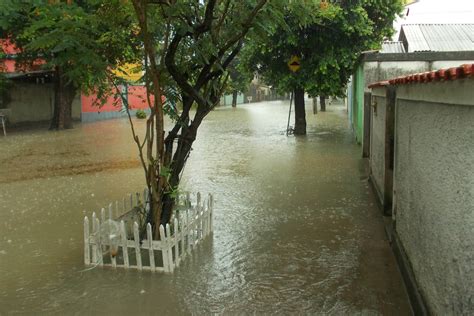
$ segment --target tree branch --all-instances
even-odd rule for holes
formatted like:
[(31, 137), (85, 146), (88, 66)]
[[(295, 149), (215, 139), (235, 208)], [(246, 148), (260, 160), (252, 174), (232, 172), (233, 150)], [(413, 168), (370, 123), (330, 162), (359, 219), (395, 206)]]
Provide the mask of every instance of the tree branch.
[(200, 95), (198, 91), (193, 88), (188, 82), (184, 76), (184, 75), (180, 73), (175, 64), (174, 61), (178, 47), (180, 43), (183, 38), (183, 36), (177, 33), (173, 38), (169, 46), (169, 48), (165, 58), (165, 62), (168, 70), (170, 74), (171, 74), (173, 78), (184, 92), (195, 100), (199, 104), (206, 105), (207, 101)]
[(214, 15), (213, 15), (215, 7), (217, 0), (208, 0), (207, 3), (205, 12), (205, 16), (203, 22), (195, 28), (195, 35), (198, 36), (210, 30), (211, 28)]
[(226, 1), (224, 5), (224, 9), (222, 14), (218, 22), (215, 27), (215, 30), (214, 35), (216, 38), (220, 31), (220, 29), (227, 15), (229, 8), (230, 0), (226, 0)]

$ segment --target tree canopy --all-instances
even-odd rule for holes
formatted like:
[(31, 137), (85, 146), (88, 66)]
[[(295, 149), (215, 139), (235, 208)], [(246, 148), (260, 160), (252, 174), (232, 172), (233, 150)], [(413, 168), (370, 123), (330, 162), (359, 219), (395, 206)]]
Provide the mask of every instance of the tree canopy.
[[(331, 4), (326, 8), (321, 8), (318, 1), (297, 2), (287, 7), (285, 14), (285, 24), (280, 24), (278, 28), (263, 38), (258, 38), (247, 45), (244, 53), (246, 66), (262, 74), (265, 80), (283, 92), (290, 92), (299, 86), (312, 95), (329, 95), (340, 96), (344, 94), (343, 90), (356, 60), (362, 51), (377, 47), (385, 36), (389, 36), (392, 31), (392, 21), (401, 9), (401, 5), (398, 1), (364, 0), (358, 1), (342, 1)], [(287, 62), (293, 54), (301, 58), (301, 68), (295, 74), (288, 70)]]
[[(147, 121), (147, 133), (144, 140), (140, 140), (135, 136), (152, 198), (152, 210), (149, 220), (156, 227), (169, 221), (181, 174), (196, 138), (198, 129), (203, 120), (218, 103), (229, 81), (229, 67), (239, 53), (249, 32), (263, 32), (277, 21), (282, 19), (281, 8), (286, 1), (250, 0), (233, 1), (229, 0), (209, 0), (205, 1), (185, 0), (156, 1), (132, 0), (140, 30), (139, 35), (144, 45), (146, 65), (145, 83), (149, 93), (156, 96), (165, 93), (167, 100), (163, 103), (162, 98), (154, 98), (150, 116)], [(176, 120), (170, 131), (165, 135), (163, 120), (163, 114), (169, 114)], [(182, 110), (169, 106), (172, 100), (182, 102)], [(191, 112), (193, 104), (197, 110)]]
[[(275, 87), (281, 92), (289, 92), (297, 90), (301, 93), (307, 92), (311, 95), (343, 96), (345, 87), (355, 62), (362, 51), (377, 47), (384, 37), (391, 34), (393, 21), (402, 8), (400, 1), (384, 0), (361, 0), (333, 1), (327, 6), (323, 6), (320, 1), (312, 1), (293, 1), (286, 8), (284, 12), (284, 19), (285, 23), (279, 24), (275, 30), (269, 32), (264, 36), (257, 37), (246, 45), (242, 55), (246, 67), (260, 73), (265, 81)], [(292, 55), (300, 57), (301, 68), (295, 73), (289, 70), (287, 64)]]
[(132, 8), (127, 2), (117, 0), (103, 1), (94, 0), (80, 1), (27, 1), (5, 0), (0, 3), (0, 28), (2, 32), (2, 37), (7, 38), (20, 50), (17, 59), (17, 63), (29, 63), (33, 60), (42, 59), (45, 63), (42, 67), (55, 73), (56, 80), (59, 84), (56, 88), (56, 96), (55, 113), (63, 107), (70, 110), (72, 99), (77, 91), (98, 92), (99, 96), (104, 95), (110, 88), (110, 81), (108, 76), (111, 70), (129, 62), (135, 62), (142, 59), (139, 48), (141, 44), (136, 35), (137, 29)]

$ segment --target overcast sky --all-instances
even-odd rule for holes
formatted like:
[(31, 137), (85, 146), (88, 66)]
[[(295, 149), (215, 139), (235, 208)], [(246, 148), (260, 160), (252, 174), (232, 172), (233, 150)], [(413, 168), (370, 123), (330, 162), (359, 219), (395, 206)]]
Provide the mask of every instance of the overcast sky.
[(399, 20), (395, 23), (395, 29), (397, 30), (397, 34), (394, 36), (394, 40), (398, 40), (398, 32), (401, 24), (414, 23), (474, 23), (474, 0), (420, 0), (420, 1), (409, 6), (409, 15)]

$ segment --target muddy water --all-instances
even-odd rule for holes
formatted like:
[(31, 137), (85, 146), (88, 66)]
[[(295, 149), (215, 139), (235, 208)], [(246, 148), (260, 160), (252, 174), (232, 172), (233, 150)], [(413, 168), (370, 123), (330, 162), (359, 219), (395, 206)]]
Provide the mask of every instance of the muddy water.
[(215, 234), (202, 244), (193, 258), (188, 260), (171, 275), (95, 269), (83, 273), (82, 220), (84, 215), (143, 187), (143, 177), (126, 120), (117, 120), (79, 125), (73, 130), (61, 132), (33, 131), (13, 133), (0, 141), (0, 314), (157, 314), (261, 313), (344, 314), (409, 314), (410, 310), (401, 279), (383, 232), (383, 225), (363, 173), (359, 146), (355, 145), (347, 126), (347, 118), (343, 106), (329, 106), (329, 112), (314, 116), (308, 111), (308, 136), (299, 138), (287, 137), (281, 132), (286, 128), (287, 102), (270, 102), (215, 110), (204, 122), (184, 174), (183, 186), (187, 189), (214, 193), (216, 197)]

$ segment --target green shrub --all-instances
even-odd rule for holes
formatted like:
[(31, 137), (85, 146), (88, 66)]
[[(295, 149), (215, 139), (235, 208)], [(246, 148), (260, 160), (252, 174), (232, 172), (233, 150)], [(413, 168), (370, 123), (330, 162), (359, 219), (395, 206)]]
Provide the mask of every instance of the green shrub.
[(146, 119), (147, 115), (146, 112), (140, 109), (136, 111), (136, 117), (139, 119)]

